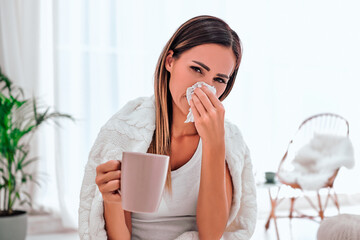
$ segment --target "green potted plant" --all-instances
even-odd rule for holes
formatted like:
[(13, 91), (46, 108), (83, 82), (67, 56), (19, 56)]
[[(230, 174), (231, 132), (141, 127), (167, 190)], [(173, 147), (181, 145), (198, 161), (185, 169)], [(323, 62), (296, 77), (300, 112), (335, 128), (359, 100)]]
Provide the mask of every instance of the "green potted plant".
[(51, 119), (58, 125), (56, 119), (63, 118), (74, 120), (73, 116), (56, 112), (49, 112), (49, 107), (44, 111), (40, 112), (35, 98), (29, 99), (24, 99), (24, 94), (22, 89), (14, 85), (2, 72), (0, 67), (0, 164), (0, 240), (24, 240), (26, 236), (27, 226), (27, 218), (26, 211), (17, 210), (13, 209), (16, 202), (20, 205), (27, 204), (31, 205), (31, 197), (24, 187), (27, 182), (33, 182), (39, 186), (39, 182), (34, 178), (34, 173), (27, 173), (26, 168), (38, 159), (36, 158), (28, 159), (29, 149), (29, 144), (28, 140), (39, 127), (43, 123)]

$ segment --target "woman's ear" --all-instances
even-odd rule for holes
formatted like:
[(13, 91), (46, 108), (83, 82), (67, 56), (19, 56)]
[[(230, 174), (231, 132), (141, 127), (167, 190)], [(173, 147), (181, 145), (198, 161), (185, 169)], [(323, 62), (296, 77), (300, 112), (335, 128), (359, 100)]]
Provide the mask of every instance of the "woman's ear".
[(170, 71), (171, 73), (172, 69), (174, 60), (173, 55), (174, 51), (173, 53), (173, 50), (169, 50), (165, 59), (165, 67), (169, 73)]

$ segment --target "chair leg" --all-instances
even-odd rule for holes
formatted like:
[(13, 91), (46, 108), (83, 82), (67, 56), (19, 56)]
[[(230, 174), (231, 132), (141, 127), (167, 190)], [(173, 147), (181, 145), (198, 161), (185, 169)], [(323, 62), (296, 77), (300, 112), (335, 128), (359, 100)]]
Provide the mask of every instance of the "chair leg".
[(293, 216), (294, 206), (295, 198), (293, 197), (289, 200), (291, 201), (290, 204), (291, 202), (289, 216), (290, 220), (291, 220)]
[(318, 202), (319, 206), (319, 215), (321, 219), (321, 222), (324, 218), (324, 211), (322, 206), (321, 199), (319, 191), (317, 191)]
[[(267, 221), (265, 225), (266, 230), (268, 229), (270, 225), (271, 219), (274, 219), (275, 224), (276, 222), (276, 212), (275, 214), (277, 203), (277, 197), (279, 196), (277, 196), (274, 198), (272, 197), (270, 188), (269, 187), (268, 192), (271, 206), (271, 210)], [(279, 189), (278, 190), (279, 192)]]

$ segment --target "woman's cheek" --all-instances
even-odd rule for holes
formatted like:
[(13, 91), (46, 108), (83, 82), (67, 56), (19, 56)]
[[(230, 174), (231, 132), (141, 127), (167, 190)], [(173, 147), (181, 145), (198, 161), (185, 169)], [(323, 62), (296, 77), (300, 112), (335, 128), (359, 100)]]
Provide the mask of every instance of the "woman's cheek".
[(218, 99), (224, 92), (226, 88), (227, 87), (216, 87), (216, 95)]

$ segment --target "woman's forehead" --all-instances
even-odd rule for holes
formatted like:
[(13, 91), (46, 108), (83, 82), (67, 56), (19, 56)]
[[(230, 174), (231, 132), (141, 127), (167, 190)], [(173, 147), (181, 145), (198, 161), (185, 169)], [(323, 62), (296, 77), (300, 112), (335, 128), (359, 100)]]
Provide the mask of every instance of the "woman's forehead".
[(236, 62), (236, 58), (231, 48), (217, 44), (202, 44), (204, 45), (199, 45), (192, 48), (184, 52), (180, 57), (183, 61), (188, 62), (192, 62), (196, 61), (204, 64), (210, 68), (210, 71), (214, 70), (217, 71), (221, 71), (228, 74), (232, 71), (235, 66)]

